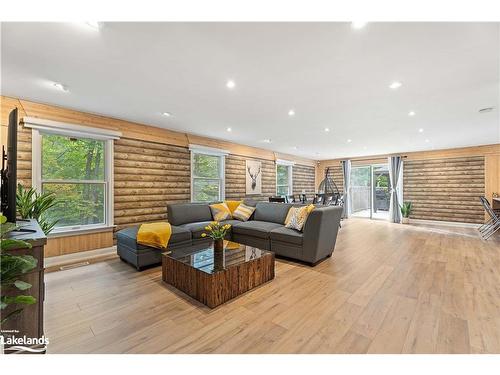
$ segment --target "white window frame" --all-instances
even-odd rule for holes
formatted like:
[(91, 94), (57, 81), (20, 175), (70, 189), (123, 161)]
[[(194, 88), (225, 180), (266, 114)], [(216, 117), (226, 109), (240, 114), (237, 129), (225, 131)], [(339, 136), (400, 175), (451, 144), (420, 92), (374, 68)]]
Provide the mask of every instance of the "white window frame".
[[(191, 162), (190, 166), (191, 170), (190, 177), (190, 184), (191, 202), (200, 202), (194, 200), (194, 180), (201, 177), (194, 176), (194, 158), (195, 154), (201, 154), (206, 155), (215, 156), (219, 157), (219, 197), (218, 201), (223, 201), (225, 198), (225, 158), (229, 153), (229, 151), (221, 149), (214, 148), (198, 145), (194, 145), (190, 144), (189, 149), (191, 152)], [(206, 179), (212, 179), (211, 177)]]
[(277, 170), (278, 166), (286, 166), (288, 170), (288, 191), (286, 195), (292, 195), (293, 193), (293, 167), (295, 164), (295, 162), (286, 160), (278, 159), (276, 161), (276, 195), (278, 195), (278, 186), (286, 186), (284, 185), (278, 185), (278, 175)]
[[(90, 127), (73, 124), (35, 118), (25, 117), (22, 121), (25, 127), (32, 129), (32, 185), (38, 192), (42, 192), (42, 154), (42, 135), (47, 134), (60, 135), (78, 138), (101, 140), (105, 142), (104, 152), (105, 162), (104, 181), (87, 181), (90, 183), (101, 183), (105, 185), (104, 204), (104, 223), (93, 225), (78, 225), (54, 228), (50, 235), (70, 234), (112, 228), (114, 225), (114, 182), (113, 156), (114, 150), (113, 145), (115, 139), (121, 138), (121, 132), (110, 130)], [(82, 182), (79, 180), (51, 180), (48, 182), (60, 182), (64, 183), (77, 182)]]

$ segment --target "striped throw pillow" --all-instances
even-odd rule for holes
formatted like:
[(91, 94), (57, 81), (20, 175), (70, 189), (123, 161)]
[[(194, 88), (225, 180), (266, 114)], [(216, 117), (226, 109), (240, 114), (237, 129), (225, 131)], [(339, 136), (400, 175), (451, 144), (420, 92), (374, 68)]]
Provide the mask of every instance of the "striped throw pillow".
[(231, 212), (226, 204), (227, 203), (219, 203), (215, 204), (209, 205), (213, 218), (216, 221), (222, 221), (227, 220), (232, 218)]
[[(287, 228), (294, 229), (300, 231), (302, 231), (304, 225), (306, 221), (309, 214), (309, 210), (308, 206), (304, 206), (304, 207), (295, 208), (288, 223), (284, 226)], [(293, 208), (293, 206), (290, 210), (290, 212)]]
[(233, 213), (233, 218), (242, 221), (247, 221), (251, 216), (255, 210), (255, 207), (248, 206), (243, 203), (241, 203), (236, 209)]

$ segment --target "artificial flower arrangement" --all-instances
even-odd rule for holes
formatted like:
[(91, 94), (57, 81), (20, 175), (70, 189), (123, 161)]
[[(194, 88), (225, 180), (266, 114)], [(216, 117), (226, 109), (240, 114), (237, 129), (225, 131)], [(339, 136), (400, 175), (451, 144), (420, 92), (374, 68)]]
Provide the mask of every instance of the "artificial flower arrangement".
[(219, 221), (212, 221), (209, 225), (204, 228), (209, 233), (202, 233), (200, 236), (204, 238), (208, 236), (214, 240), (214, 251), (223, 251), (224, 243), (224, 239), (228, 231), (231, 227), (230, 223), (222, 225)]

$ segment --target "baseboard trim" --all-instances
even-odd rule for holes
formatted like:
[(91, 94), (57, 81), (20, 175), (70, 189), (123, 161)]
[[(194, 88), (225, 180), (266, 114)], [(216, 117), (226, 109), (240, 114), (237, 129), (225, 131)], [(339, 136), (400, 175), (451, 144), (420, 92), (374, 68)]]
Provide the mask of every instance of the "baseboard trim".
[(419, 224), (438, 225), (452, 227), (473, 228), (477, 228), (482, 225), (481, 224), (469, 223), (456, 222), (444, 221), (431, 220), (417, 219), (410, 219), (410, 225), (413, 224)]

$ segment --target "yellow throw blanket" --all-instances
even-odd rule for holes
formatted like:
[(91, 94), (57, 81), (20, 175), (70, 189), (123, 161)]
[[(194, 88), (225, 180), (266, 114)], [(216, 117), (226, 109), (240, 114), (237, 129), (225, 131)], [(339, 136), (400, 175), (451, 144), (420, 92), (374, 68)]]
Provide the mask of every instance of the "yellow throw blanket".
[(166, 249), (170, 238), (172, 233), (171, 225), (167, 222), (156, 222), (152, 223), (142, 224), (139, 228), (137, 235), (137, 243), (147, 246), (149, 246), (161, 249)]

